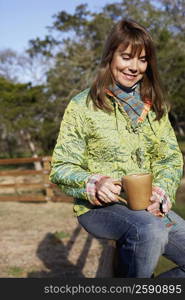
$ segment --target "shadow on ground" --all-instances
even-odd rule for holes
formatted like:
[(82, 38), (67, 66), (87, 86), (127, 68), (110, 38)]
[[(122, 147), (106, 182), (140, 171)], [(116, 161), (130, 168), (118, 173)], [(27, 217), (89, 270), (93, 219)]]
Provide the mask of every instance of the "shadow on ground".
[[(82, 250), (77, 260), (76, 264), (71, 263), (68, 258), (70, 251), (74, 245), (76, 240), (81, 232), (81, 227), (82, 226), (78, 225), (72, 234), (66, 246), (61, 239), (57, 238), (54, 233), (47, 233), (42, 240), (38, 246), (36, 253), (38, 257), (43, 263), (47, 270), (36, 271), (28, 273), (28, 278), (62, 278), (60, 277), (67, 278), (83, 278), (85, 277), (82, 271), (86, 262), (87, 256), (89, 255), (89, 251), (93, 240), (93, 237), (89, 234), (88, 234)], [(106, 247), (107, 242), (103, 240), (99, 240), (102, 245), (102, 252), (101, 256), (99, 260), (99, 265), (95, 274), (99, 274), (99, 270), (101, 269), (101, 263), (104, 250)]]
[[(28, 273), (28, 277), (33, 278), (81, 278), (88, 277), (83, 274), (83, 269), (85, 265), (94, 237), (88, 234), (83, 247), (75, 265), (68, 258), (69, 254), (81, 232), (82, 227), (78, 224), (67, 243), (65, 245), (61, 238), (57, 238), (55, 234), (51, 233), (47, 233), (42, 240), (38, 246), (36, 253), (38, 257), (44, 264), (46, 270), (37, 271)], [(113, 249), (109, 245), (107, 240), (98, 239), (102, 247), (101, 256), (100, 254), (98, 266), (96, 270), (92, 270), (93, 276), (87, 276), (90, 277), (104, 277), (105, 274), (103, 269), (112, 268), (110, 261), (109, 265), (105, 265), (105, 255), (107, 258), (106, 263), (112, 259), (110, 253)], [(158, 265), (155, 271), (155, 275), (158, 275), (163, 272), (175, 266), (174, 263), (171, 262), (162, 257), (161, 257), (159, 261)], [(185, 207), (183, 202), (183, 206), (181, 205), (174, 207), (175, 211), (184, 218), (185, 216)], [(114, 271), (116, 270), (118, 261), (116, 256), (114, 259)], [(106, 277), (112, 277), (109, 272), (106, 271)], [(92, 268), (95, 267), (92, 261)]]

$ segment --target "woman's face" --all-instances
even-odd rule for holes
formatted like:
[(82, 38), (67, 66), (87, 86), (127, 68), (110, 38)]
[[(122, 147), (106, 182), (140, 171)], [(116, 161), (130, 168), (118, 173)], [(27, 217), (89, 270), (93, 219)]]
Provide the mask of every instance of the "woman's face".
[(145, 49), (143, 48), (139, 56), (138, 56), (137, 52), (134, 57), (131, 57), (131, 48), (130, 44), (124, 51), (122, 45), (120, 45), (114, 53), (113, 58), (110, 65), (110, 69), (112, 74), (115, 81), (120, 84), (127, 87), (131, 87), (144, 77), (143, 76), (147, 68), (147, 64), (146, 57)]

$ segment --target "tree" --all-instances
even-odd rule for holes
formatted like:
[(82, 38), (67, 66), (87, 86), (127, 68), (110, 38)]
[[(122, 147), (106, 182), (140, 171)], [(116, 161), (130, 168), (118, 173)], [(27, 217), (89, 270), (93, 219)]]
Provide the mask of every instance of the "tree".
[[(89, 86), (96, 73), (101, 56), (103, 44), (106, 36), (113, 24), (123, 17), (128, 17), (136, 20), (147, 28), (151, 32), (157, 48), (158, 61), (161, 77), (165, 87), (168, 92), (168, 97), (171, 103), (176, 122), (177, 129), (182, 125), (185, 112), (184, 92), (185, 62), (185, 55), (184, 51), (185, 45), (185, 39), (184, 30), (185, 26), (184, 15), (184, 0), (162, 0), (158, 1), (146, 0), (122, 0), (122, 1), (110, 4), (104, 6), (100, 12), (92, 13), (86, 4), (77, 6), (73, 15), (63, 11), (58, 12), (54, 17), (53, 23), (49, 28), (50, 34), (42, 39), (37, 38), (30, 41), (30, 48), (27, 50), (31, 57), (40, 56), (53, 60), (53, 65), (46, 74), (47, 80), (47, 96), (54, 101), (56, 105), (55, 114), (59, 120), (59, 110), (62, 117), (65, 108), (70, 98), (79, 91)], [(181, 135), (183, 131), (179, 130)]]
[[(52, 25), (48, 26), (49, 32), (43, 39), (37, 38), (30, 40), (27, 52), (21, 55), (9, 49), (0, 50), (0, 132), (2, 137), (0, 142), (4, 157), (7, 153), (11, 157), (15, 156), (51, 154), (54, 146), (62, 117), (66, 106), (73, 95), (90, 86), (95, 75), (101, 58), (104, 41), (112, 25), (123, 17), (134, 19), (145, 26), (151, 33), (157, 48), (158, 64), (164, 87), (168, 92), (167, 97), (171, 104), (172, 110), (171, 119), (173, 119), (173, 125), (180, 135), (185, 135), (185, 124), (184, 120), (185, 110), (185, 87), (184, 83), (185, 79), (185, 18), (185, 5), (184, 0), (161, 0), (157, 1), (147, 0), (124, 0), (105, 5), (99, 12), (91, 12), (86, 4), (78, 5), (72, 15), (62, 10), (55, 14)], [(31, 78), (32, 83), (26, 81), (28, 77)]]
[(46, 79), (46, 73), (48, 69), (52, 67), (52, 59), (49, 59), (49, 58), (42, 55), (35, 56), (33, 57), (27, 53), (20, 54), (10, 49), (5, 49), (0, 51), (0, 76), (1, 76), (16, 83), (24, 82), (24, 83), (28, 82), (32, 82), (32, 85), (39, 85), (45, 83)]
[[(52, 111), (55, 104), (48, 100), (45, 95), (46, 93), (43, 86), (39, 86), (33, 87), (30, 83), (26, 84), (15, 83), (0, 76), (0, 124), (1, 136), (3, 137), (4, 153), (8, 151), (10, 156), (24, 156), (25, 154), (29, 155), (48, 154), (48, 145), (53, 141), (52, 137), (54, 129), (54, 125), (55, 119), (54, 120)], [(44, 141), (47, 137), (51, 141)]]

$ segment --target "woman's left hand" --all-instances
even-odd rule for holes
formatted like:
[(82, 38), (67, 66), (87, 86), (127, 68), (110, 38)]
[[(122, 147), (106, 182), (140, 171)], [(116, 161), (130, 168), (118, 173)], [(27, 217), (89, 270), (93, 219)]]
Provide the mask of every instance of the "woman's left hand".
[[(163, 190), (158, 187), (155, 187), (155, 185), (152, 189), (152, 195), (150, 199), (151, 203), (152, 202), (147, 208), (147, 210), (151, 213), (156, 216), (162, 216), (165, 214), (161, 212), (160, 207), (161, 204), (160, 204), (163, 198), (163, 197), (161, 196), (165, 194)], [(171, 205), (172, 206), (170, 201), (167, 201), (165, 208), (165, 213), (166, 213), (171, 209)]]

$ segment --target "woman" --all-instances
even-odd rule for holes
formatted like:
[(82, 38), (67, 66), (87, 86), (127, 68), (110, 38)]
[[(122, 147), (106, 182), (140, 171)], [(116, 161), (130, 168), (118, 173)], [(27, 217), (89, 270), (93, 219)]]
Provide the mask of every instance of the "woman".
[[(179, 266), (159, 276), (164, 277), (185, 277), (185, 221), (172, 211), (171, 207), (182, 176), (183, 162), (174, 132), (168, 118), (168, 113), (158, 76), (155, 52), (153, 42), (147, 30), (134, 21), (122, 20), (113, 27), (106, 41), (98, 74), (90, 89), (83, 91), (71, 100), (65, 112), (57, 142), (53, 154), (50, 180), (59, 186), (66, 193), (75, 198), (74, 211), (80, 224), (95, 237), (116, 240), (119, 253), (120, 277), (141, 277), (150, 278), (157, 264), (160, 255), (164, 255)], [(153, 189), (151, 199), (151, 203), (146, 210), (135, 211), (130, 209), (122, 202), (117, 199), (122, 189), (113, 183), (124, 176), (122, 175), (149, 172), (153, 174)]]

